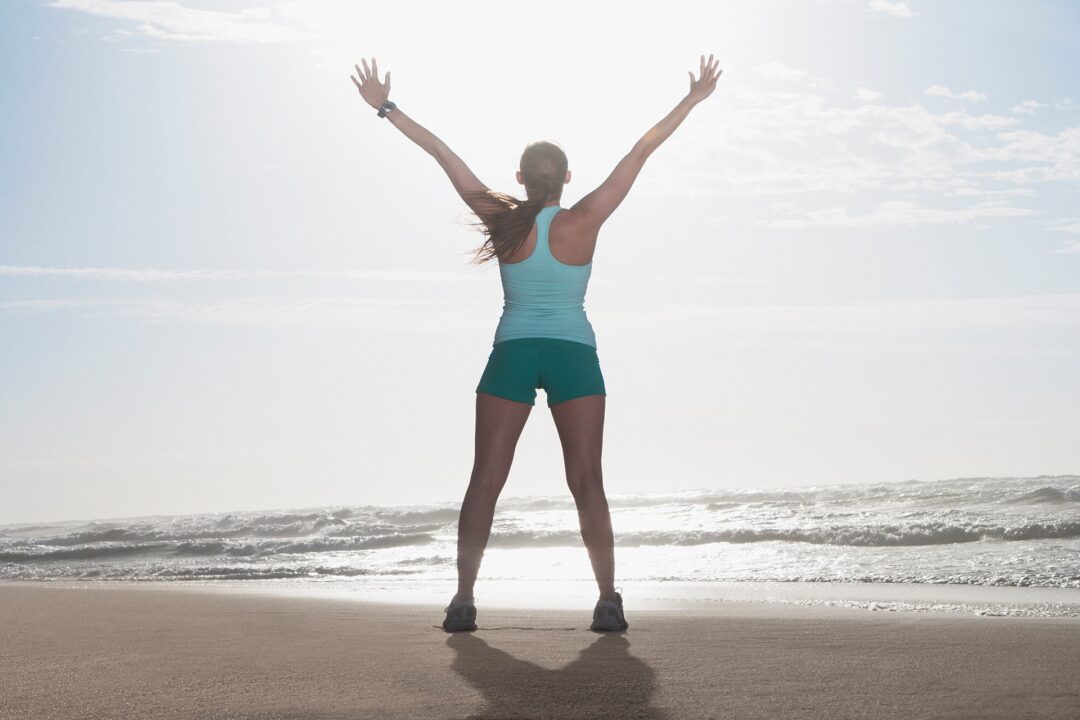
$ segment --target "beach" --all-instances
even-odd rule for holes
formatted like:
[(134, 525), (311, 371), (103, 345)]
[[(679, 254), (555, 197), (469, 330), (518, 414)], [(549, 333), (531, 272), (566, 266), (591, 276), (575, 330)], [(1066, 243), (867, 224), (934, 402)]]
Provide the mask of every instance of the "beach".
[(0, 582), (0, 664), (3, 668), (1, 718), (439, 718), (973, 718), (1080, 718), (1080, 623), (1075, 618), (995, 617), (929, 612), (872, 612), (854, 608), (735, 602), (628, 611), (631, 628), (626, 634), (600, 635), (588, 632), (589, 608), (544, 610), (480, 605), (479, 631), (449, 636), (440, 629), (441, 605), (224, 590), (209, 586), (124, 582)]

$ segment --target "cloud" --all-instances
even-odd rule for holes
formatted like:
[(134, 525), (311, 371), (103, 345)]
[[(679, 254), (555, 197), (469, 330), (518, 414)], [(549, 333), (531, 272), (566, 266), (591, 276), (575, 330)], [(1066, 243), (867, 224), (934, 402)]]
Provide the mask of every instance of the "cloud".
[(1069, 218), (1063, 218), (1048, 227), (1049, 230), (1074, 234), (1080, 234), (1080, 218), (1071, 217)]
[[(896, 349), (901, 352), (985, 352), (988, 348), (1001, 353), (1080, 355), (1080, 293), (995, 297), (906, 299), (850, 304), (659, 303), (654, 301), (608, 302), (602, 310), (590, 310), (592, 319), (614, 331), (618, 328), (643, 331), (655, 342), (687, 341), (735, 347), (823, 347), (835, 350), (842, 345)], [(103, 299), (43, 299), (0, 303), (0, 312), (34, 316), (62, 312), (81, 319), (118, 318), (159, 325), (240, 326), (271, 328), (378, 329), (390, 332), (425, 333), (458, 337), (467, 335), (488, 336), (493, 313), (487, 301), (395, 300), (345, 297), (331, 298), (319, 297), (288, 299), (246, 297), (217, 300)], [(1039, 344), (1032, 331), (1042, 331)]]
[(1013, 130), (997, 134), (998, 145), (970, 149), (969, 162), (993, 162), (1013, 164), (1025, 164), (1027, 167), (987, 170), (982, 174), (996, 181), (1004, 181), (1022, 184), (1034, 182), (1080, 182), (1080, 127), (1068, 127), (1053, 135), (1027, 130)]
[(1047, 107), (1046, 104), (1033, 100), (1025, 100), (1012, 108), (1012, 112), (1026, 114), (1036, 114), (1039, 108)]
[(1014, 126), (1018, 123), (1017, 119), (998, 115), (988, 114), (975, 116), (960, 112), (947, 112), (939, 116), (941, 124), (950, 125), (960, 125), (967, 129), (994, 129)]
[(653, 342), (664, 343), (694, 338), (694, 342), (714, 347), (783, 349), (789, 351), (820, 348), (829, 352), (874, 350), (894, 353), (968, 355), (983, 363), (989, 354), (1030, 358), (1034, 355), (1080, 357), (1080, 293), (997, 297), (925, 298), (849, 304), (658, 304), (654, 302), (627, 303), (591, 314), (611, 332), (624, 331), (643, 332)]
[(51, 279), (83, 279), (134, 282), (197, 282), (296, 279), (304, 278), (402, 282), (469, 282), (482, 279), (475, 273), (368, 270), (335, 270), (331, 271), (309, 270), (286, 271), (264, 270), (224, 270), (202, 269), (180, 271), (174, 270), (117, 268), (113, 267), (57, 267), (0, 265), (0, 277), (46, 278)]
[(790, 82), (801, 82), (815, 88), (832, 89), (832, 83), (828, 80), (777, 61), (774, 61), (752, 67), (753, 71), (764, 77)]
[(64, 310), (78, 308), (91, 308), (107, 306), (114, 306), (118, 307), (126, 305), (130, 301), (108, 299), (90, 298), (53, 298), (47, 299), (13, 300), (0, 302), (0, 311), (7, 312), (40, 312), (56, 310)]
[(927, 96), (939, 96), (957, 100), (965, 100), (975, 102), (983, 102), (988, 99), (985, 94), (972, 90), (965, 91), (960, 93), (955, 93), (945, 86), (936, 84), (930, 86), (924, 91)]
[(960, 187), (953, 190), (946, 192), (944, 196), (953, 197), (1031, 197), (1037, 195), (1034, 189), (1026, 188), (990, 189), (975, 187)]
[[(212, 270), (208, 269), (188, 270), (139, 269), (108, 267), (54, 267), (30, 265), (0, 265), (0, 278), (17, 278), (50, 282), (62, 280), (147, 284), (172, 283), (230, 283), (252, 281), (289, 281), (310, 279), (317, 281), (355, 281), (399, 283), (403, 282), (422, 283), (489, 283), (490, 279), (482, 273), (471, 269), (458, 272), (359, 270), (320, 271), (316, 270), (280, 271), (268, 270)], [(645, 276), (629, 275), (593, 278), (592, 285), (638, 285), (642, 282), (653, 284), (671, 283), (683, 287), (689, 285), (735, 285), (758, 284), (760, 280), (742, 276), (707, 274), (691, 274), (651, 273)], [(43, 301), (42, 307), (67, 307), (68, 300)], [(17, 300), (6, 307), (22, 307)], [(25, 301), (31, 303), (26, 308), (34, 308), (37, 301)], [(79, 301), (90, 303), (98, 301)]]
[(492, 309), (488, 303), (443, 298), (426, 300), (361, 297), (314, 297), (292, 298), (268, 297), (235, 297), (216, 299), (193, 297), (184, 299), (137, 298), (129, 299), (107, 298), (48, 298), (0, 302), (0, 313), (37, 314), (56, 312), (72, 312), (83, 318), (127, 318), (153, 324), (274, 327), (335, 328), (379, 328), (387, 330), (425, 331), (437, 334), (461, 334), (463, 330), (483, 331), (490, 323)]
[[(1068, 217), (1059, 219), (1047, 226), (1048, 231), (1059, 232), (1074, 235), (1080, 235), (1080, 217)], [(1052, 252), (1060, 254), (1069, 254), (1080, 253), (1080, 241), (1075, 241), (1066, 244)]]
[(804, 71), (796, 69), (776, 61), (752, 67), (755, 72), (766, 77), (792, 81), (805, 77), (808, 74)]
[[(707, 120), (703, 137), (692, 146), (674, 145), (665, 150), (666, 158), (640, 180), (641, 190), (656, 196), (676, 195), (690, 198), (832, 192), (849, 194), (872, 190), (907, 195), (922, 191), (941, 196), (1004, 197), (1007, 190), (1030, 196), (1036, 183), (1070, 183), (1080, 181), (1080, 127), (1066, 127), (1053, 133), (1022, 129), (1025, 115), (970, 112), (958, 109), (938, 111), (913, 101), (898, 106), (878, 99), (851, 107), (838, 104), (827, 94), (800, 87), (770, 86), (734, 76), (726, 91), (729, 102), (722, 117)], [(764, 72), (794, 77), (798, 74), (769, 65)]]
[(859, 87), (855, 91), (856, 98), (865, 102), (873, 102), (878, 100), (883, 97), (883, 93), (871, 90), (863, 87)]
[(246, 8), (235, 12), (189, 8), (177, 2), (152, 2), (140, 0), (50, 0), (49, 5), (56, 8), (75, 10), (92, 15), (132, 23), (131, 28), (118, 28), (117, 35), (140, 36), (181, 43), (256, 43), (267, 44), (291, 42), (307, 38), (309, 34), (279, 20), (291, 19), (287, 5)]
[(906, 2), (889, 2), (885, 0), (870, 0), (868, 3), (868, 10), (899, 18), (910, 18), (919, 14), (909, 7)]
[(597, 278), (591, 281), (591, 284), (611, 284), (630, 283), (639, 288), (643, 283), (652, 284), (670, 282), (681, 285), (690, 284), (744, 285), (749, 284), (761, 284), (760, 280), (752, 278), (737, 276), (722, 276), (707, 274), (690, 275), (657, 273), (650, 273), (643, 275), (623, 275), (607, 278)]
[(889, 226), (906, 226), (936, 224), (969, 224), (984, 218), (1001, 218), (1030, 216), (1038, 212), (1025, 208), (997, 205), (981, 205), (967, 208), (951, 209), (928, 208), (912, 201), (889, 201), (878, 204), (871, 212), (853, 215), (849, 213), (846, 207), (834, 207), (811, 211), (802, 217), (760, 222), (763, 226), (782, 229), (800, 229), (819, 226), (850, 227)]

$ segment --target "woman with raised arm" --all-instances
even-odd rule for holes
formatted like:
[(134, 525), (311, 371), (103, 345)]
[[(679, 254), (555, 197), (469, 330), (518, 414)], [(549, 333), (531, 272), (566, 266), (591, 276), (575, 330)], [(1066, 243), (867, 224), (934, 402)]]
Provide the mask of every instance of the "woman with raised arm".
[(599, 363), (594, 332), (583, 306), (600, 228), (626, 196), (647, 158), (671, 135), (695, 105), (711, 95), (721, 71), (712, 57), (701, 56), (699, 78), (690, 72), (690, 91), (666, 116), (643, 135), (602, 184), (569, 208), (559, 206), (564, 185), (572, 180), (566, 156), (558, 145), (540, 140), (525, 147), (515, 179), (525, 187), (526, 200), (488, 189), (449, 147), (389, 101), (390, 73), (381, 82), (375, 58), (358, 66), (352, 80), (364, 100), (439, 163), (466, 204), (474, 212), (487, 239), (476, 251), (476, 261), (498, 260), (504, 293), (504, 305), (490, 354), (476, 390), (475, 456), (470, 480), (460, 512), (458, 528), (458, 591), (447, 606), (443, 628), (449, 632), (477, 629), (473, 589), (491, 529), (496, 502), (508, 476), (518, 440), (535, 402), (537, 388), (543, 388), (561, 441), (567, 483), (576, 503), (582, 535), (599, 589), (591, 629), (595, 631), (627, 630), (621, 596), (614, 585), (614, 543), (609, 511), (602, 480), (601, 457), (606, 391)]

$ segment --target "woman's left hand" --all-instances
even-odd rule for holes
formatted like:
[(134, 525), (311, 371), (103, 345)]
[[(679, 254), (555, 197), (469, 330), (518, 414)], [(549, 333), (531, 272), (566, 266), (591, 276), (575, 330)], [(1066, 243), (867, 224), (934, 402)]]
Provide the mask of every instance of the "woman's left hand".
[(390, 88), (390, 72), (385, 73), (385, 82), (380, 82), (378, 78), (378, 70), (376, 60), (373, 56), (370, 69), (366, 59), (362, 59), (363, 71), (359, 65), (354, 66), (357, 72), (357, 77), (349, 76), (358, 89), (361, 96), (368, 104), (377, 109), (384, 102), (388, 99)]

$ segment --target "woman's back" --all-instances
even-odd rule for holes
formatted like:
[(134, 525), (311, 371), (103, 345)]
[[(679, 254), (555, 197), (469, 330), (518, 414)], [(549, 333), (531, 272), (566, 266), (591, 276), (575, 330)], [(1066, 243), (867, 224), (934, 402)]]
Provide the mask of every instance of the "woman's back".
[[(494, 343), (520, 338), (548, 337), (574, 341), (596, 347), (595, 334), (584, 310), (584, 302), (592, 267), (591, 258), (583, 263), (565, 262), (556, 257), (551, 248), (551, 228), (555, 225), (560, 255), (564, 254), (564, 241), (575, 240), (572, 224), (553, 222), (563, 208), (553, 205), (542, 208), (537, 216), (535, 225), (522, 245), (507, 262), (500, 260), (500, 272), (504, 293), (504, 307), (495, 335)], [(575, 241), (571, 247), (580, 253), (583, 243)], [(563, 217), (570, 221), (570, 213), (562, 213)], [(563, 257), (567, 262), (579, 258)]]

